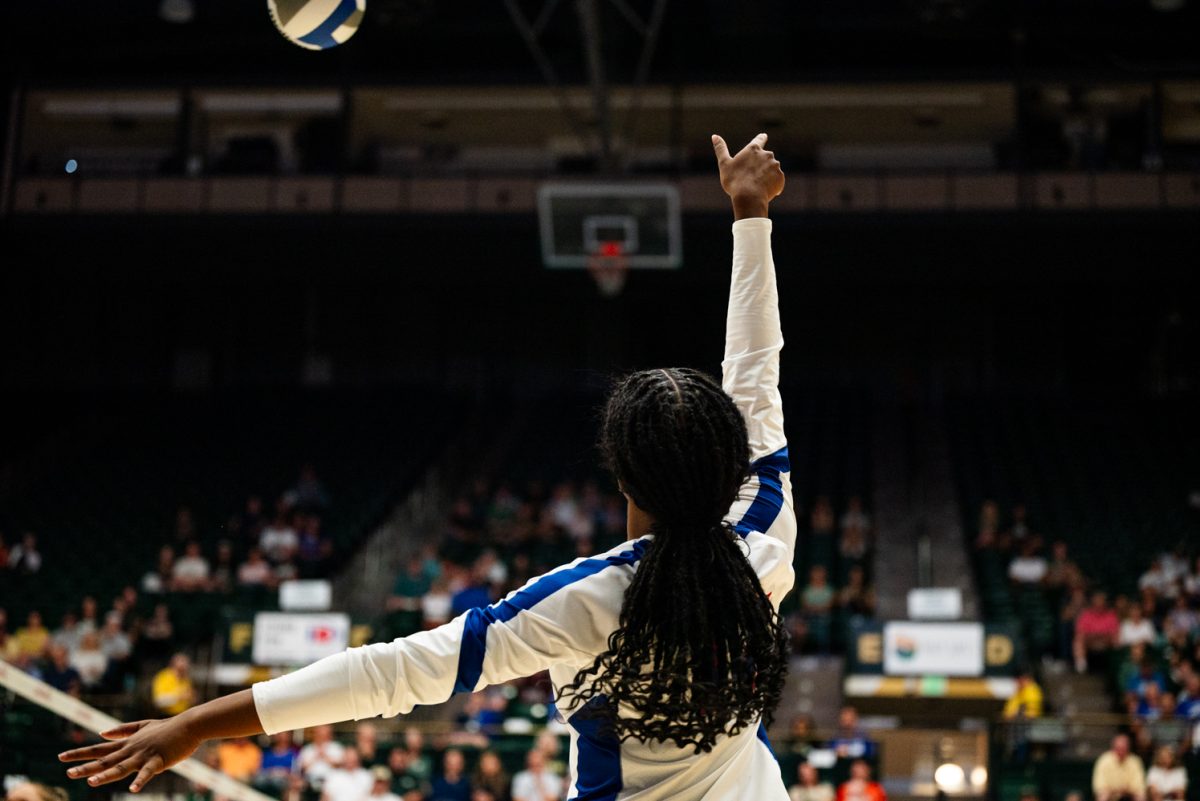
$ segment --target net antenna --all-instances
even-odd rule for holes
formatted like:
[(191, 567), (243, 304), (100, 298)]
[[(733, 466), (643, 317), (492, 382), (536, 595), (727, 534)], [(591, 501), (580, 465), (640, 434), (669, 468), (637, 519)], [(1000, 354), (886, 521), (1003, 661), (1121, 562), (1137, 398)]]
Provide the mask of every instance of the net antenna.
[(607, 240), (599, 243), (588, 259), (587, 269), (596, 284), (602, 297), (613, 298), (619, 295), (625, 286), (630, 265), (624, 246), (620, 241)]

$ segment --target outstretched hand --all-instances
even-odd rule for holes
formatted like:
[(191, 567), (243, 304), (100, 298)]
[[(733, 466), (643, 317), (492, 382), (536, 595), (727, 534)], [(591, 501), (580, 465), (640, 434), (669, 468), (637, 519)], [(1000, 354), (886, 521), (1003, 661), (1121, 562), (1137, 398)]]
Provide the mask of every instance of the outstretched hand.
[(148, 720), (126, 723), (100, 734), (107, 742), (71, 750), (58, 755), (62, 762), (87, 761), (85, 764), (68, 769), (67, 776), (75, 779), (88, 777), (90, 786), (98, 786), (119, 780), (131, 774), (136, 774), (130, 787), (133, 792), (139, 792), (151, 778), (191, 755), (203, 740), (191, 733), (178, 717), (161, 720)]
[(785, 179), (781, 166), (771, 151), (765, 150), (768, 134), (760, 133), (736, 154), (732, 156), (724, 139), (714, 133), (712, 140), (719, 169), (722, 188), (731, 198), (736, 219), (751, 217), (766, 217), (769, 202), (783, 191)]

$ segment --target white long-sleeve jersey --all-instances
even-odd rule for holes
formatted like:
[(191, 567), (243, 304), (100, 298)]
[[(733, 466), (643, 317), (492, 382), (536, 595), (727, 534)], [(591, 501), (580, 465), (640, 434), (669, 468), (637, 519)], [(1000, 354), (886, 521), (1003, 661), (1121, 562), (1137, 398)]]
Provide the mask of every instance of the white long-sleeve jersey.
[[(339, 721), (405, 714), (418, 704), (439, 704), (459, 692), (470, 692), (548, 669), (555, 688), (567, 686), (608, 647), (609, 635), (616, 629), (625, 592), (653, 535), (646, 535), (592, 558), (580, 559), (542, 575), (489, 607), (471, 610), (443, 626), (389, 642), (350, 649), (285, 676), (252, 686), (258, 716), (268, 734)], [(778, 385), (779, 354), (783, 345), (768, 218), (753, 218), (733, 223), (733, 264), (722, 383), (746, 419), (753, 460), (751, 472), (727, 518), (746, 544), (749, 560), (776, 609), (794, 584), (792, 561), (797, 523), (792, 507), (789, 464)], [(723, 800), (787, 801), (787, 794), (762, 724), (718, 741), (710, 753), (698, 754), (670, 743), (624, 741), (600, 734), (596, 717), (580, 716), (568, 696), (556, 701), (571, 731), (569, 799), (580, 801)]]

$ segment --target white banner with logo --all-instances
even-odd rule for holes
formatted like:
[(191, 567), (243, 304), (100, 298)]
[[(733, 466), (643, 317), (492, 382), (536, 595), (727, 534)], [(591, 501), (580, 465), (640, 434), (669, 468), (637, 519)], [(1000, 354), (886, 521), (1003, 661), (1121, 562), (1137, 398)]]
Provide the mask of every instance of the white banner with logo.
[(889, 622), (884, 625), (884, 674), (891, 675), (981, 676), (984, 671), (984, 627), (978, 623), (939, 623)]
[(346, 649), (349, 643), (350, 631), (350, 620), (347, 615), (338, 613), (320, 614), (301, 614), (262, 612), (255, 615), (253, 636), (252, 657), (255, 664), (265, 666), (303, 666)]

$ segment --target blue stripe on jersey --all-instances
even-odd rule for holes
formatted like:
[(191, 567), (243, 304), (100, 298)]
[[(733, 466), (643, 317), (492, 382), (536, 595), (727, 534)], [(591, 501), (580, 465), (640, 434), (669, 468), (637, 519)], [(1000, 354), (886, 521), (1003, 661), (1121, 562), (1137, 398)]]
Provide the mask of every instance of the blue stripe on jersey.
[(608, 567), (634, 564), (641, 559), (648, 544), (646, 540), (638, 540), (627, 550), (607, 557), (585, 559), (572, 567), (548, 574), (515, 592), (512, 596), (487, 607), (472, 609), (467, 613), (460, 651), (455, 692), (474, 692), (482, 674), (488, 627), (493, 624), (506, 622), (515, 618), (520, 611), (529, 609), (564, 587), (598, 573)]
[(303, 36), (298, 37), (299, 41), (319, 47), (326, 48), (334, 47), (339, 43), (331, 36), (342, 24), (354, 14), (357, 9), (357, 0), (342, 0), (329, 16), (316, 28)]
[(615, 801), (623, 787), (620, 753), (620, 742), (614, 734), (600, 732), (603, 717), (587, 715), (588, 708), (600, 706), (608, 702), (606, 696), (601, 694), (595, 696), (568, 720), (568, 724), (577, 731), (577, 767), (576, 794), (570, 797), (571, 801)]
[(778, 762), (778, 758), (770, 742), (764, 722), (760, 720), (760, 722), (757, 733), (757, 738), (763, 743), (764, 743), (774, 759)]
[(790, 461), (787, 446), (779, 450), (752, 462), (750, 466), (750, 473), (759, 477), (759, 487), (755, 498), (740, 521), (734, 525), (734, 529), (743, 538), (754, 531), (766, 533), (774, 522), (783, 507), (782, 473), (790, 471)]

